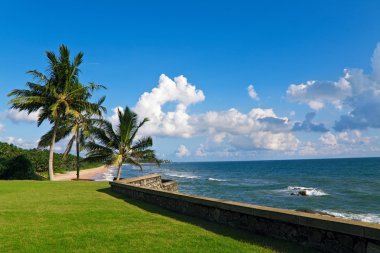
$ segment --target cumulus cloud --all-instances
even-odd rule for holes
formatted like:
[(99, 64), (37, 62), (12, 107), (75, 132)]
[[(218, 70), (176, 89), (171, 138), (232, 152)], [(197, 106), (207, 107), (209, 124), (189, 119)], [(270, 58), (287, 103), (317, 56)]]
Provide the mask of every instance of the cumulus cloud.
[(345, 77), (342, 77), (338, 82), (324, 81), (315, 81), (317, 80), (309, 81), (297, 85), (292, 83), (287, 90), (287, 95), (290, 100), (295, 102), (304, 103), (308, 104), (310, 108), (315, 110), (319, 110), (323, 108), (327, 104), (333, 104), (337, 108), (342, 108), (342, 100), (351, 94), (351, 87), (349, 83)]
[(293, 131), (297, 131), (316, 132), (327, 132), (328, 130), (323, 123), (314, 123), (311, 121), (315, 118), (316, 114), (315, 112), (310, 112), (305, 115), (305, 120), (302, 122), (296, 122), (293, 127)]
[(345, 69), (342, 77), (337, 82), (329, 81), (309, 81), (305, 83), (297, 85), (293, 84), (288, 87), (287, 94), (288, 98), (292, 101), (308, 104), (312, 109), (317, 110), (321, 109), (329, 104), (339, 109), (345, 108), (349, 108), (348, 113), (343, 114), (335, 123), (334, 129), (338, 131), (353, 130), (355, 129), (362, 130), (369, 128), (380, 128), (380, 97), (380, 43), (378, 43), (372, 57), (372, 73), (367, 74), (361, 69)]
[[(147, 117), (151, 120), (142, 128), (142, 133), (149, 135), (164, 136), (191, 137), (194, 133), (194, 129), (190, 122), (190, 117), (187, 112), (188, 106), (206, 100), (202, 90), (197, 90), (195, 86), (189, 83), (184, 76), (178, 76), (173, 80), (163, 74), (162, 74), (159, 79), (158, 87), (154, 88), (151, 92), (145, 92), (140, 98), (133, 110), (141, 117)], [(169, 103), (176, 103), (175, 111), (163, 112), (163, 106)]]
[(176, 155), (177, 157), (182, 158), (190, 155), (190, 152), (185, 145), (180, 145), (177, 150)]
[(34, 123), (37, 122), (39, 114), (39, 111), (28, 114), (28, 112), (24, 111), (20, 111), (16, 109), (9, 109), (6, 113), (6, 117), (15, 123), (24, 122), (30, 123)]
[(309, 141), (302, 145), (301, 146), (298, 153), (302, 156), (314, 156), (318, 154), (315, 144), (313, 144), (313, 143)]
[(249, 85), (247, 89), (248, 91), (248, 95), (254, 100), (258, 101), (259, 99), (259, 97), (253, 86), (254, 85)]
[(206, 153), (205, 148), (203, 144), (200, 144), (200, 145), (197, 149), (195, 153), (196, 156), (201, 157), (205, 157), (206, 155)]
[(0, 132), (4, 131), (5, 127), (4, 125), (0, 123)]
[(229, 110), (220, 112), (212, 111), (198, 117), (198, 122), (202, 122), (199, 126), (200, 131), (205, 131), (215, 142), (220, 143), (224, 141), (233, 146), (245, 149), (293, 150), (298, 146), (298, 139), (290, 131), (291, 127), (287, 118), (281, 118), (276, 115), (272, 109), (267, 109), (255, 108), (246, 114), (240, 112), (233, 108)]
[(336, 145), (337, 143), (337, 139), (334, 134), (330, 133), (332, 132), (328, 132), (324, 134), (318, 139), (324, 144), (327, 145)]
[[(226, 111), (211, 111), (201, 114), (190, 114), (186, 111), (189, 105), (201, 102), (205, 99), (204, 93), (188, 82), (186, 78), (182, 76), (177, 77), (173, 80), (165, 75), (161, 75), (159, 81), (159, 85), (150, 92), (144, 93), (140, 98), (134, 109), (140, 116), (150, 118), (151, 121), (147, 123), (142, 130), (145, 135), (181, 137), (203, 136), (219, 144), (226, 143), (232, 147), (236, 147), (254, 150), (258, 149), (281, 150), (294, 150), (298, 144), (298, 140), (291, 131), (292, 126), (286, 117), (278, 117), (272, 109), (254, 108), (247, 113), (243, 113), (233, 108)], [(164, 105), (169, 102), (175, 102), (175, 111), (164, 111)]]
[[(148, 135), (166, 137), (180, 137), (187, 138), (196, 136), (200, 136), (228, 149), (261, 150), (295, 150), (300, 142), (292, 132), (292, 125), (286, 117), (280, 117), (276, 115), (272, 109), (253, 108), (247, 113), (243, 113), (234, 108), (224, 111), (211, 111), (200, 114), (188, 114), (188, 106), (201, 102), (205, 99), (204, 93), (188, 82), (184, 75), (171, 79), (164, 74), (160, 76), (158, 86), (150, 92), (145, 92), (139, 99), (133, 110), (141, 117), (147, 117), (151, 120), (141, 129), (141, 135)], [(204, 147), (200, 147), (195, 151), (195, 155), (202, 156), (205, 154)], [(113, 109), (114, 114), (109, 119), (114, 122), (116, 118), (117, 107)], [(168, 108), (173, 108), (173, 102), (175, 110), (168, 111)], [(171, 103), (169, 107), (165, 106), (167, 103)], [(180, 147), (183, 152), (184, 147)]]
[(373, 145), (373, 141), (368, 136), (364, 136), (362, 132), (358, 130), (351, 130), (343, 132), (335, 133), (330, 132), (323, 133), (319, 138), (319, 142), (315, 142), (307, 141), (300, 143), (297, 153), (302, 156), (325, 156), (327, 157), (345, 155), (353, 155), (357, 156), (362, 154), (366, 155), (371, 154), (376, 154), (379, 150), (378, 146)]
[(1, 138), (1, 141), (5, 142), (9, 144), (13, 144), (14, 145), (22, 148), (29, 149), (36, 148), (37, 146), (38, 141), (34, 141), (24, 140), (24, 139), (12, 136), (8, 136), (8, 137)]
[(358, 130), (347, 131), (341, 132), (334, 134), (330, 132), (324, 133), (319, 139), (323, 145), (318, 148), (320, 154), (330, 155), (335, 154), (341, 154), (345, 153), (347, 154), (352, 153), (356, 154), (366, 152), (371, 152), (377, 147), (371, 146), (371, 139), (367, 136), (363, 136), (362, 132)]
[(117, 126), (115, 125), (119, 124), (119, 120), (118, 113), (119, 110), (122, 112), (125, 110), (120, 106), (113, 108), (112, 109), (113, 114), (109, 117), (107, 119), (111, 122), (113, 126)]

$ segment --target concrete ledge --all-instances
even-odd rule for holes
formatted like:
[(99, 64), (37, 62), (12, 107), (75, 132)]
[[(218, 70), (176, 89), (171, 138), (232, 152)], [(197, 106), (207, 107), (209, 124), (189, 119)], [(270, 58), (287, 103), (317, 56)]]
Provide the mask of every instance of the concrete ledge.
[(356, 221), (289, 210), (248, 204), (231, 201), (167, 191), (129, 184), (127, 180), (109, 182), (113, 190), (124, 194), (130, 197), (149, 202), (174, 211), (193, 216), (228, 225), (245, 229), (277, 238), (289, 240), (325, 251), (332, 252), (367, 252), (367, 245), (371, 245), (372, 252), (376, 245), (380, 245), (380, 225)]

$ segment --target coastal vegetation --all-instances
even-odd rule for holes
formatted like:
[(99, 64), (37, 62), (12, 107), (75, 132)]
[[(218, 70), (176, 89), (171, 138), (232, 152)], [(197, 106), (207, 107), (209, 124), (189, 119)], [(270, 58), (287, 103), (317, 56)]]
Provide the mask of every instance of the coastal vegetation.
[(74, 182), (22, 181), (0, 181), (0, 201), (1, 205), (0, 226), (0, 252), (164, 252), (293, 252), (312, 252), (297, 245), (265, 237), (174, 213), (142, 202), (126, 199), (112, 192), (107, 182), (86, 182), (82, 181)]
[[(32, 149), (23, 149), (11, 144), (0, 142), (0, 179), (43, 179), (48, 176), (48, 170), (49, 152), (48, 150)], [(62, 173), (76, 169), (75, 156), (69, 154), (66, 158), (62, 155), (64, 154), (54, 153), (55, 172)], [(101, 166), (99, 162), (88, 161), (80, 163), (80, 168), (83, 169)]]

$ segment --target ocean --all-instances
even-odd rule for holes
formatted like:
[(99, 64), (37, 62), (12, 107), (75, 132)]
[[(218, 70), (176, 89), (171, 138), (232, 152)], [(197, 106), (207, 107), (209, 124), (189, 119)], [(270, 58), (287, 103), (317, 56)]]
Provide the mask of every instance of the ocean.
[[(196, 162), (163, 164), (159, 167), (152, 165), (144, 165), (143, 171), (129, 165), (123, 166), (122, 177), (132, 177), (155, 173), (161, 174), (163, 178), (173, 179), (178, 182), (180, 192), (191, 194), (272, 207), (315, 212), (323, 212), (338, 217), (374, 223), (380, 223), (380, 158), (352, 158), (346, 159), (292, 160), (272, 161), (213, 162)], [(306, 196), (298, 195), (301, 190)]]

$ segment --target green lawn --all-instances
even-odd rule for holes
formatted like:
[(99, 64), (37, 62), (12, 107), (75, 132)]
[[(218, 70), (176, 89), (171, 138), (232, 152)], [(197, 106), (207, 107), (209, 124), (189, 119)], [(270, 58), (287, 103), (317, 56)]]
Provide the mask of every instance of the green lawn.
[(296, 245), (285, 242), (258, 236), (240, 230), (236, 230), (201, 220), (180, 215), (142, 202), (126, 199), (110, 191), (108, 183), (104, 182), (55, 182), (21, 181), (0, 181), (0, 252), (169, 252), (310, 252), (310, 249), (303, 249)]

